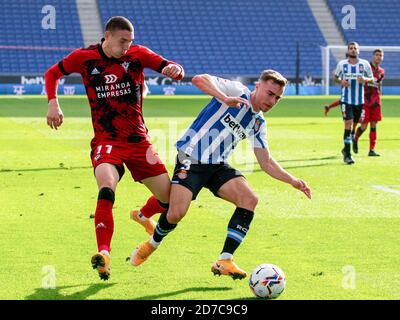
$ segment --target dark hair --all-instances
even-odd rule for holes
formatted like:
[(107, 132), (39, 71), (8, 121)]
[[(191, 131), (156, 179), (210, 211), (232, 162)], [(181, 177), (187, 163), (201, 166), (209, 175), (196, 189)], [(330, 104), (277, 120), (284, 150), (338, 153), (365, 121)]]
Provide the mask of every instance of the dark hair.
[(348, 43), (347, 47), (349, 50), (350, 45), (354, 45), (359, 48), (359, 44), (357, 42), (353, 41), (353, 42)]
[(373, 55), (375, 55), (375, 53), (380, 52), (382, 55), (383, 53), (383, 49), (379, 48), (378, 48), (373, 51)]
[(113, 16), (115, 17), (111, 17), (107, 22), (105, 27), (105, 31), (109, 31), (126, 30), (132, 32), (134, 31), (134, 28), (131, 22), (126, 18), (122, 16)]
[(283, 87), (285, 87), (288, 81), (287, 79), (278, 72), (274, 70), (270, 69), (266, 70), (264, 70), (261, 74), (259, 78), (259, 81), (266, 81), (271, 80), (275, 83)]

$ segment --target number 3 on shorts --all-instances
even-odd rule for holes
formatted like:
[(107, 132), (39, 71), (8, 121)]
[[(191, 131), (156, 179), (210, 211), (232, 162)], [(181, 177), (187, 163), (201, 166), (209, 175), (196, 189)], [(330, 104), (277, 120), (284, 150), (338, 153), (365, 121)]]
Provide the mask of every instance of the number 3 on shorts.
[(341, 104), (341, 110), (344, 117), (346, 116), (346, 104)]
[[(106, 149), (106, 153), (109, 154), (110, 154), (112, 149), (112, 145), (105, 145)], [(100, 154), (102, 149), (103, 145), (100, 145), (97, 147), (96, 154)]]
[(187, 159), (186, 159), (182, 161), (183, 167), (181, 168), (188, 171), (189, 169), (190, 171), (191, 161), (192, 160)]
[(364, 122), (365, 116), (365, 109), (363, 109), (361, 113), (360, 120), (360, 122)]

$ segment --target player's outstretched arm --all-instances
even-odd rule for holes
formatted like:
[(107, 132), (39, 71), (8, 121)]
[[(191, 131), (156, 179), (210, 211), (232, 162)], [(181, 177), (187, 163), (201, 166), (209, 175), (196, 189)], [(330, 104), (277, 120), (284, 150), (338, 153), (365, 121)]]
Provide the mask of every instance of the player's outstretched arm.
[[(249, 104), (247, 100), (241, 97), (237, 97), (229, 96), (222, 91), (213, 81), (213, 77), (208, 74), (200, 74), (202, 75), (197, 75), (192, 78), (192, 84), (198, 88), (198, 89), (207, 94), (214, 97), (223, 102), (228, 106), (233, 107), (240, 108), (240, 105), (243, 104), (248, 108)], [(218, 81), (229, 82), (229, 80), (219, 78)]]
[(48, 98), (48, 103), (47, 124), (53, 129), (57, 129), (63, 122), (64, 117), (61, 109), (58, 102), (57, 95), (58, 80), (64, 75), (60, 70), (57, 64), (55, 64), (45, 72), (45, 79), (46, 91)]
[(278, 162), (273, 159), (270, 154), (268, 148), (254, 148), (254, 152), (261, 168), (264, 171), (269, 175), (274, 178), (292, 185), (295, 188), (303, 192), (307, 197), (311, 199), (312, 195), (311, 189), (308, 186), (304, 181), (295, 177), (290, 174), (280, 166)]

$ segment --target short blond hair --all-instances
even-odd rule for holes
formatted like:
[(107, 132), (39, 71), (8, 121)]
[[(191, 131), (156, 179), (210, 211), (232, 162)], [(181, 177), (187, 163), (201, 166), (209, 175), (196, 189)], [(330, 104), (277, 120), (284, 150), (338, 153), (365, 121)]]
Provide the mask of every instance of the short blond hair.
[(271, 80), (275, 83), (283, 87), (284, 87), (287, 85), (288, 81), (283, 75), (276, 71), (271, 69), (267, 69), (262, 72), (259, 78), (259, 81), (266, 81)]

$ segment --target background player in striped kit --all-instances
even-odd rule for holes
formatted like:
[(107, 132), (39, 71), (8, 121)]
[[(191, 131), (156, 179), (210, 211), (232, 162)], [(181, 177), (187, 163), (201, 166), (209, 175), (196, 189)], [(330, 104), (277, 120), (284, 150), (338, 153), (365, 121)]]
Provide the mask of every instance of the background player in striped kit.
[(269, 111), (282, 97), (287, 80), (280, 74), (273, 70), (266, 70), (261, 75), (253, 93), (240, 82), (218, 78), (206, 74), (195, 76), (192, 81), (194, 85), (205, 93), (214, 97), (206, 106), (183, 136), (177, 143), (178, 155), (172, 183), (169, 209), (161, 215), (152, 237), (138, 246), (131, 255), (130, 261), (135, 266), (140, 265), (152, 254), (167, 234), (173, 230), (189, 209), (190, 203), (197, 195), (204, 186), (214, 193), (214, 195), (234, 204), (236, 208), (228, 224), (227, 236), (221, 253), (217, 261), (212, 266), (213, 273), (241, 279), (246, 277), (246, 272), (237, 266), (233, 261), (233, 254), (245, 237), (253, 218), (258, 199), (241, 173), (228, 165), (227, 160), (237, 144), (248, 137), (253, 146), (255, 155), (260, 166), (265, 172), (274, 178), (287, 183), (304, 193), (307, 197), (311, 198), (311, 191), (305, 182), (289, 174), (273, 159), (269, 151), (266, 133), (266, 124), (262, 113)]
[(363, 59), (359, 59), (359, 46), (357, 42), (352, 42), (348, 44), (348, 59), (343, 60), (338, 63), (335, 73), (335, 81), (340, 84), (342, 88), (341, 101), (341, 105), (344, 124), (344, 148), (342, 149), (343, 159), (346, 164), (353, 164), (354, 161), (351, 155), (351, 147), (352, 139), (351, 132), (353, 128), (353, 123), (359, 122), (364, 102), (364, 83), (373, 82), (372, 70), (368, 61)]

